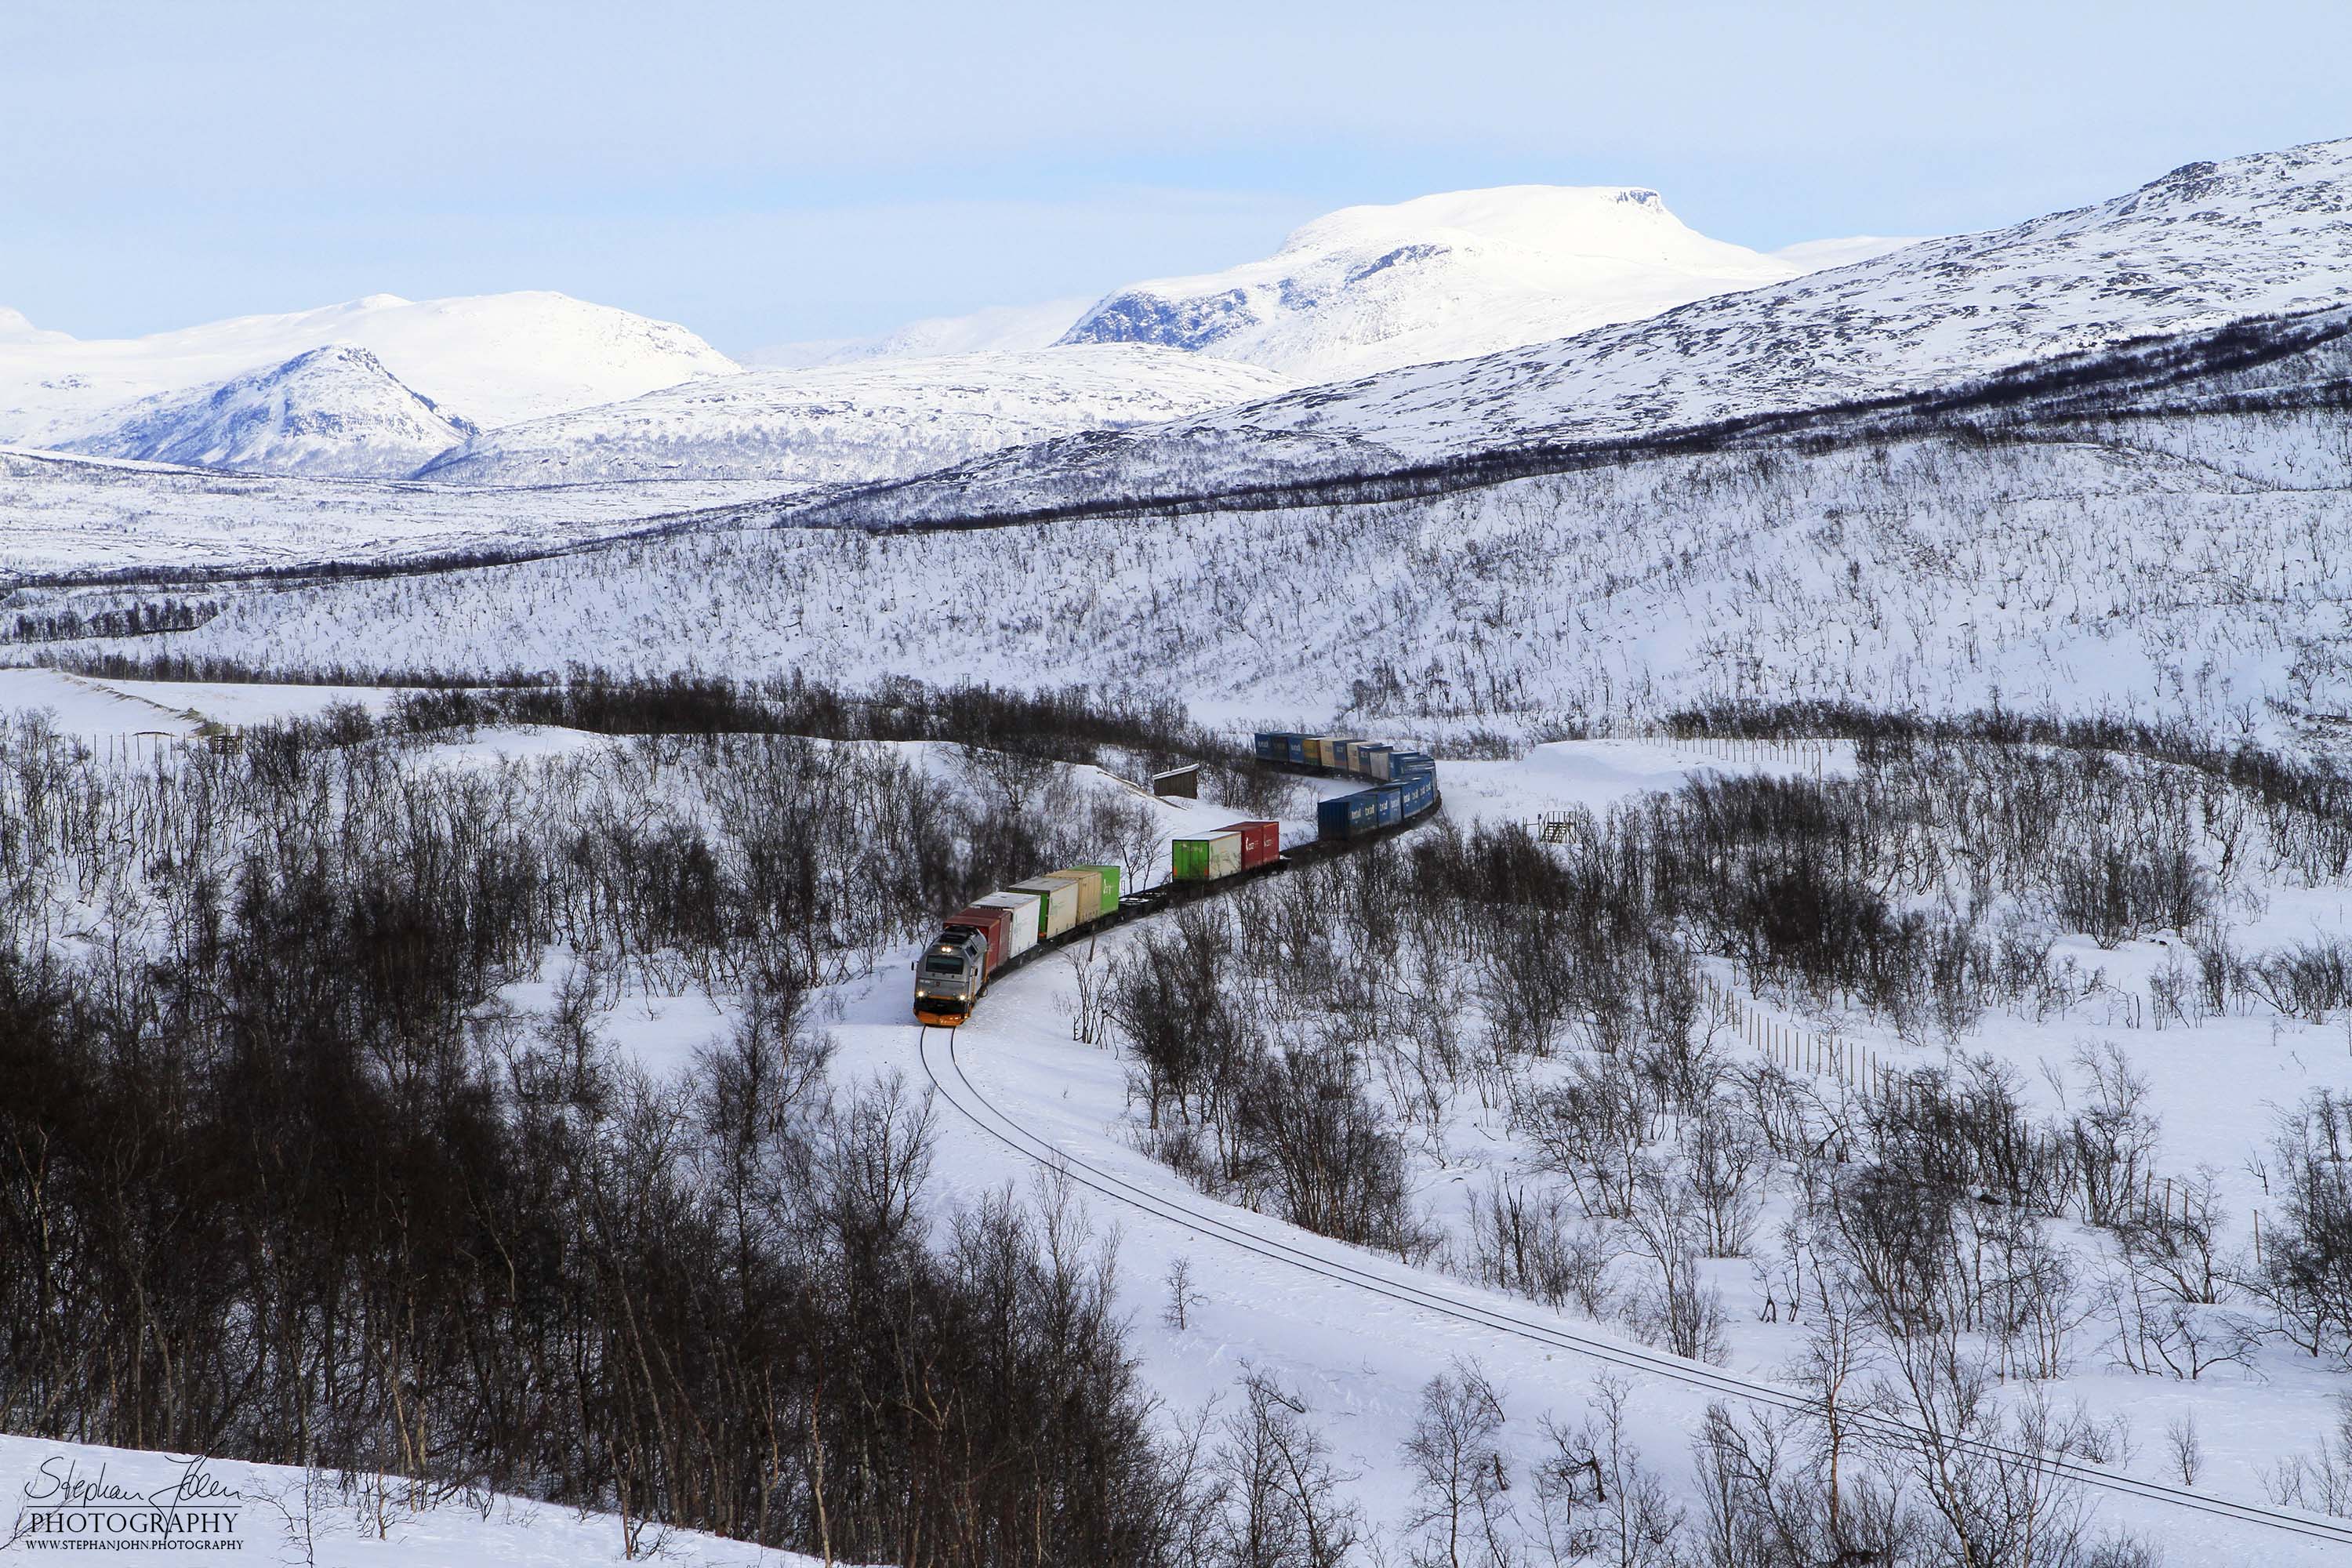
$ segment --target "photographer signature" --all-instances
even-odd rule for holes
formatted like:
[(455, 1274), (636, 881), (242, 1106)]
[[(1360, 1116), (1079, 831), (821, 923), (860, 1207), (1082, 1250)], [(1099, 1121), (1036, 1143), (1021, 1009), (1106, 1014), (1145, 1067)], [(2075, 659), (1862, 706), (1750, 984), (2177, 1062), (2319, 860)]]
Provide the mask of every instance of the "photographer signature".
[(110, 1482), (103, 1463), (94, 1476), (83, 1474), (77, 1461), (68, 1456), (54, 1456), (43, 1461), (34, 1478), (24, 1485), (26, 1502), (51, 1507), (79, 1507), (110, 1504), (128, 1504), (155, 1508), (177, 1508), (243, 1500), (243, 1494), (209, 1473), (204, 1456), (165, 1458), (176, 1472), (171, 1481), (143, 1492)]

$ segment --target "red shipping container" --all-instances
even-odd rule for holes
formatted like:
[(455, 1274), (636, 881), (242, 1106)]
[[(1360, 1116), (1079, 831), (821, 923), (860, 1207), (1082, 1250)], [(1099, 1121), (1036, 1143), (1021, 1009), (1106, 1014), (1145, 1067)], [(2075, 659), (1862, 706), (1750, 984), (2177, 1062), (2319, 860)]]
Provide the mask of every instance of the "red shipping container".
[(1216, 831), (1239, 833), (1242, 837), (1241, 868), (1245, 871), (1268, 864), (1279, 858), (1280, 824), (1275, 821), (1245, 821), (1230, 824)]
[(999, 907), (973, 906), (949, 916), (943, 923), (948, 930), (962, 929), (978, 931), (985, 937), (987, 946), (986, 965), (983, 981), (994, 974), (1004, 960), (1012, 912)]

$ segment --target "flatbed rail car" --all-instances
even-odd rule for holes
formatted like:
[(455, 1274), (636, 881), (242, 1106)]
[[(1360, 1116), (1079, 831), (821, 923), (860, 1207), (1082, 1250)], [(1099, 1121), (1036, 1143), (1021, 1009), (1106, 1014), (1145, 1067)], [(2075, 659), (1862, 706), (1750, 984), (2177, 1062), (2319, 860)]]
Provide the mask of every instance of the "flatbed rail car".
[(989, 894), (942, 920), (941, 930), (914, 963), (913, 1010), (919, 1023), (953, 1027), (963, 1022), (992, 980), (1049, 952), (1093, 937), (1110, 926), (1224, 889), (1241, 880), (1281, 871), (1413, 826), (1440, 804), (1433, 760), (1425, 752), (1345, 737), (1260, 731), (1254, 739), (1257, 761), (1289, 771), (1361, 780), (1368, 787), (1318, 803), (1316, 837), (1285, 847), (1276, 821), (1243, 821), (1171, 841), (1171, 879), (1150, 890), (1123, 892), (1118, 866), (1087, 864), (1044, 874)]

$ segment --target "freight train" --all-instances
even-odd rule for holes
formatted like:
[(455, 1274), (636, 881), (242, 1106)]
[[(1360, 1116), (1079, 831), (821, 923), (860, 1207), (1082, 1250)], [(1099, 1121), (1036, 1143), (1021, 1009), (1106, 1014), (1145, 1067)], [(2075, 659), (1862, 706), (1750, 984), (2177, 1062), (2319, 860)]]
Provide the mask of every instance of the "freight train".
[(1174, 899), (1199, 895), (1229, 879), (1272, 871), (1303, 858), (1336, 852), (1416, 821), (1438, 804), (1434, 760), (1423, 752), (1342, 737), (1261, 731), (1255, 736), (1256, 761), (1280, 769), (1369, 780), (1370, 787), (1319, 802), (1315, 838), (1284, 849), (1276, 821), (1239, 821), (1209, 833), (1171, 840), (1170, 881), (1160, 888), (1122, 897), (1118, 867), (1097, 864), (1070, 867), (1001, 889), (945, 919), (940, 932), (915, 964), (914, 1014), (920, 1024), (953, 1026), (962, 1023), (991, 981), (1038, 954)]

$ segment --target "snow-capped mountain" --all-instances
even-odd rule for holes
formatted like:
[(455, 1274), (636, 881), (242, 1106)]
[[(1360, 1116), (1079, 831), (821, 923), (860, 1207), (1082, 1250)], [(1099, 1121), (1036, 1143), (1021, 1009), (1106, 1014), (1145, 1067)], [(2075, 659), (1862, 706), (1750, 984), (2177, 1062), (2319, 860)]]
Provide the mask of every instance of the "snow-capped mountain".
[(0, 344), (30, 344), (44, 342), (69, 341), (66, 334), (37, 329), (21, 311), (0, 306)]
[(1798, 265), (1696, 234), (1674, 216), (1656, 192), (1631, 187), (1515, 186), (1429, 195), (1399, 204), (1344, 208), (1295, 230), (1274, 257), (1213, 273), (1135, 284), (1100, 300), (1070, 330), (1066, 342), (1146, 342), (1265, 365), (1302, 382), (1330, 380), (1411, 364), (1470, 356), (1644, 316), (1696, 298), (1780, 281), (1798, 274)]
[(682, 327), (549, 292), (521, 292), (413, 302), (387, 294), (292, 314), (244, 317), (134, 339), (82, 341), (0, 321), (0, 439), (37, 447), (88, 430), (111, 408), (158, 394), (209, 388), (334, 343), (369, 350), (392, 377), (485, 429), (620, 399), (700, 376), (733, 373), (735, 363)]
[(1173, 475), (1189, 493), (1308, 472), (1359, 471), (1534, 445), (1625, 440), (1754, 415), (1806, 409), (1948, 384), (2016, 365), (2145, 336), (2187, 331), (2254, 314), (2294, 312), (2352, 300), (2352, 140), (2185, 166), (2113, 200), (1988, 232), (1919, 242), (1853, 265), (1683, 305), (1662, 314), (1467, 361), (1423, 365), (1299, 391), (1111, 441), (1069, 441), (984, 462), (988, 473), (951, 472), (887, 498), (894, 520), (1027, 506), (1049, 492), (1056, 504), (1167, 493)]
[(417, 477), (453, 483), (524, 485), (610, 479), (764, 478), (798, 485), (905, 477), (1055, 435), (1165, 421), (1264, 395), (1285, 384), (1265, 370), (1139, 345), (1101, 345), (866, 363), (814, 369), (759, 371), (699, 380), (622, 402), (504, 428), (426, 465)]
[(477, 427), (401, 383), (368, 349), (339, 344), (306, 352), (278, 366), (239, 376), (213, 388), (156, 395), (138, 402), (100, 429), (55, 443), (63, 449), (100, 456), (273, 474), (378, 476), (407, 473), (443, 451), (478, 436)]
[(1441, 358), (1462, 357), (1556, 337), (1597, 323), (1645, 315), (1696, 297), (1852, 263), (1917, 242), (1912, 238), (1865, 236), (1804, 242), (1762, 255), (1696, 235), (1673, 217), (1655, 193), (1631, 189), (1524, 186), (1447, 193), (1395, 205), (1343, 208), (1295, 231), (1276, 256), (1208, 275), (1132, 284), (1101, 299), (1081, 296), (917, 321), (881, 335), (782, 343), (738, 356), (759, 368), (800, 368), (866, 360), (1035, 349), (1057, 342), (1140, 342), (1263, 364), (1303, 383)]
[(874, 359), (925, 358), (982, 353), (1025, 352), (1056, 343), (1094, 301), (1090, 296), (1077, 296), (1023, 306), (993, 306), (966, 314), (918, 320), (881, 335), (782, 343), (740, 355), (741, 363), (757, 368), (793, 369), (856, 363)]
[(1235, 412), (1231, 419), (1262, 429), (1356, 433), (1414, 453), (1455, 452), (1536, 441), (1620, 436), (1908, 391), (2138, 336), (2187, 331), (2245, 315), (2306, 310), (2352, 299), (2352, 139), (2182, 167), (2113, 200), (1988, 232), (1922, 242), (1857, 264), (1747, 292), (1699, 300), (1666, 313), (1462, 364), (1403, 370), (1312, 397), (1304, 395)]

